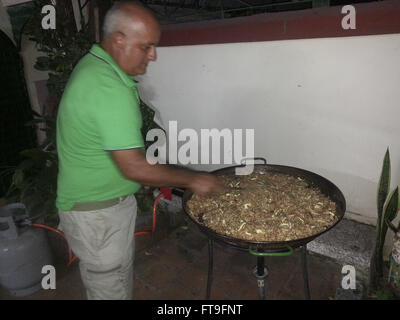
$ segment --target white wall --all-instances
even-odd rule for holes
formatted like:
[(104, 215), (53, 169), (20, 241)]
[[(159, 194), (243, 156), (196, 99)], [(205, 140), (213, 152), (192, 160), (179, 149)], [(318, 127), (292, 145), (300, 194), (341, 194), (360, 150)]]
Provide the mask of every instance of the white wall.
[[(374, 224), (376, 219), (376, 192), (384, 153), (389, 145), (392, 163), (392, 186), (400, 185), (400, 34), (387, 35), (226, 44), (168, 47), (158, 48), (158, 60), (150, 64), (146, 76), (139, 77), (141, 98), (158, 111), (164, 125), (173, 120), (178, 120), (178, 130), (185, 128), (255, 128), (255, 155), (266, 157), (269, 163), (293, 166), (313, 171), (329, 179), (341, 189), (347, 201), (347, 216), (362, 222)], [(216, 166), (208, 166), (209, 171)]]
[(45, 55), (37, 50), (35, 42), (29, 40), (27, 36), (23, 36), (22, 44), (22, 48), (20, 53), (23, 59), (24, 63), (24, 69), (26, 81), (27, 86), (30, 98), (32, 109), (40, 113), (43, 107), (41, 106), (39, 101), (38, 94), (35, 84), (36, 81), (42, 81), (48, 79), (48, 72), (40, 71), (34, 68), (37, 58), (37, 57)]

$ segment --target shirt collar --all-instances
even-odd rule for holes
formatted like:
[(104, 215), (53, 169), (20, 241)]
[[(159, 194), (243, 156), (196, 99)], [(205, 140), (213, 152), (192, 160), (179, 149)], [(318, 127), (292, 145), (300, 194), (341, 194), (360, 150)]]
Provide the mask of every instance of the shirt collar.
[(125, 84), (127, 86), (131, 88), (136, 87), (137, 83), (134, 79), (125, 72), (109, 54), (98, 45), (94, 44), (90, 50), (90, 53), (100, 59), (107, 63), (112, 67), (114, 71), (120, 78)]

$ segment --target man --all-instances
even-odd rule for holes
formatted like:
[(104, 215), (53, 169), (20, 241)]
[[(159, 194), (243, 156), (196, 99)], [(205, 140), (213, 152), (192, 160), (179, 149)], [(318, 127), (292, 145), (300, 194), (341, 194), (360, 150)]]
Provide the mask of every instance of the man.
[(88, 299), (131, 299), (133, 280), (134, 229), (137, 209), (134, 194), (139, 189), (141, 184), (156, 187), (178, 187), (191, 189), (195, 193), (203, 196), (223, 191), (222, 183), (213, 176), (208, 174), (173, 168), (163, 165), (149, 165), (143, 153), (144, 144), (141, 134), (141, 118), (136, 84), (130, 76), (145, 74), (148, 63), (156, 60), (156, 49), (160, 36), (160, 26), (151, 12), (136, 3), (122, 3), (114, 5), (106, 15), (104, 25), (104, 38), (100, 45), (94, 45), (88, 54), (82, 58), (75, 68), (66, 87), (61, 101), (57, 122), (57, 144), (60, 163), (59, 170), (57, 205), (59, 209), (60, 227), (64, 232), (71, 248), (80, 261), (80, 271), (87, 293)]

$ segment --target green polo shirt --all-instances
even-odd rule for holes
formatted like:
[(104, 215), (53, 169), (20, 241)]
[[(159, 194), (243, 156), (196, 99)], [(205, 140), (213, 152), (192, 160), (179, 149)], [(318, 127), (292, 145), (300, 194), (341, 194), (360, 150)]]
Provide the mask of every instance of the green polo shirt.
[(142, 119), (139, 107), (139, 99), (135, 82), (120, 67), (111, 56), (98, 45), (94, 45), (88, 54), (83, 57), (76, 66), (71, 75), (61, 100), (57, 120), (57, 146), (59, 161), (58, 187), (56, 204), (59, 209), (65, 211), (71, 210), (75, 202), (102, 201), (134, 193), (140, 188), (140, 184), (129, 180), (124, 177), (113, 160), (109, 151), (145, 147), (141, 133)]

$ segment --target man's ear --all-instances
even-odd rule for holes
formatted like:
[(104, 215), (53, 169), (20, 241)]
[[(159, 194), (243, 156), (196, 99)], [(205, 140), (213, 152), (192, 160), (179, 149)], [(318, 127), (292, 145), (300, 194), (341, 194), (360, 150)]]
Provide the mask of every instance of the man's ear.
[(123, 33), (118, 31), (118, 32), (113, 33), (112, 37), (112, 41), (115, 46), (119, 48), (124, 48), (126, 44), (126, 37)]

